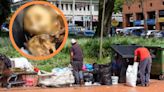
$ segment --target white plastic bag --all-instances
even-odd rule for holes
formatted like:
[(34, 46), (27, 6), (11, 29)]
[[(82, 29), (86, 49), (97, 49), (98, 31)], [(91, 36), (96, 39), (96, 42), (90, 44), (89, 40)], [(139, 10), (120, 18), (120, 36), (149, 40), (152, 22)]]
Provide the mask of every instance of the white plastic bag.
[(126, 83), (128, 86), (135, 87), (136, 85), (137, 78), (138, 66), (139, 63), (138, 62), (134, 62), (134, 64), (133, 65), (129, 65), (126, 72)]
[(73, 84), (75, 82), (74, 77), (72, 71), (68, 68), (54, 68), (52, 71), (52, 72), (54, 76), (53, 76), (50, 78), (48, 78), (44, 80), (40, 80), (39, 83), (39, 84), (47, 86), (50, 86), (59, 87), (63, 85), (69, 84)]
[(34, 67), (32, 65), (28, 60), (29, 59), (22, 57), (18, 57), (20, 58), (10, 58), (10, 60), (14, 62), (14, 68), (19, 68), (24, 69), (25, 67), (27, 71), (32, 71), (30, 72), (34, 71)]

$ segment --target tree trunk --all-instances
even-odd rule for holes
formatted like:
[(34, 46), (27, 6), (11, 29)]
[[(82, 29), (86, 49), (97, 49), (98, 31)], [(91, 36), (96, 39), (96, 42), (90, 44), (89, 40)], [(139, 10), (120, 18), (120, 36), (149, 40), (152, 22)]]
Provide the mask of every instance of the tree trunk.
[(1, 27), (2, 23), (6, 21), (6, 19), (10, 14), (10, 4), (9, 0), (0, 0), (0, 7), (1, 5), (0, 13), (1, 11), (0, 18), (0, 25)]
[[(104, 22), (103, 20), (104, 24), (104, 29), (103, 32), (104, 30), (103, 35), (106, 36), (110, 33), (111, 29), (111, 19), (114, 7), (114, 4), (115, 0), (105, 0), (106, 1), (106, 5), (104, 6), (106, 6), (105, 11)], [(97, 30), (96, 31), (96, 36), (100, 36), (101, 26), (102, 14), (103, 8), (103, 4), (104, 0), (100, 0), (99, 0), (99, 22), (97, 26), (98, 26)]]
[[(142, 9), (144, 20), (144, 27), (147, 32), (148, 27), (147, 29), (147, 19), (144, 12), (144, 0), (140, 0), (140, 2)], [(146, 1), (147, 0), (145, 0), (145, 1)]]

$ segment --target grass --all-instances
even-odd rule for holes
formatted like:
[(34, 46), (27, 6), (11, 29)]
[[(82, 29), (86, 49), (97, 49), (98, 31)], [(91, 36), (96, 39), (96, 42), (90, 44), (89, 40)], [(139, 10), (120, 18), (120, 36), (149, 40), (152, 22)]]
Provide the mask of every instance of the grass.
[[(152, 46), (159, 46), (164, 47), (164, 41), (163, 39), (151, 38), (148, 39), (135, 37), (127, 37), (115, 36), (117, 37), (105, 38), (103, 40), (103, 59), (101, 60), (100, 61), (98, 57), (99, 55), (99, 47), (100, 39), (98, 38), (76, 38), (82, 49), (84, 54), (84, 62), (87, 63), (97, 63), (102, 64), (110, 62), (111, 55), (111, 51), (110, 46), (113, 44), (126, 44), (124, 45), (133, 44), (141, 45)], [(50, 71), (54, 68), (57, 67), (64, 67), (68, 66), (70, 61), (69, 54), (69, 48), (71, 47), (70, 40), (72, 38), (69, 38), (65, 46), (61, 51), (61, 52), (57, 54), (57, 55), (52, 58), (48, 60), (38, 61), (29, 60), (33, 65), (43, 70)], [(7, 34), (1, 34), (0, 32), (0, 53), (7, 55), (9, 57), (19, 57), (21, 56), (12, 46)]]

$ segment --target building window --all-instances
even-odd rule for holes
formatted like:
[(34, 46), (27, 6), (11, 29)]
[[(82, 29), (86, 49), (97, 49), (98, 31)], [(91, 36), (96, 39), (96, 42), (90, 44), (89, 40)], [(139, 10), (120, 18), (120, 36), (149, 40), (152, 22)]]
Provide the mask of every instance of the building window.
[(68, 4), (65, 4), (66, 10), (68, 10)]
[(75, 10), (77, 10), (77, 5), (75, 5)]
[(136, 13), (136, 19), (139, 20), (144, 20), (144, 16), (143, 13)]
[(159, 13), (159, 17), (164, 17), (164, 10), (160, 10)]
[(148, 19), (155, 19), (156, 15), (155, 17), (155, 11), (151, 11), (153, 12), (148, 12), (147, 15), (148, 15)]
[(62, 3), (61, 5), (61, 10), (65, 9), (64, 8), (64, 5)]
[(87, 9), (88, 7), (88, 11), (90, 11), (90, 6), (88, 4)]
[(141, 8), (141, 5), (139, 5), (139, 8)]
[(57, 7), (59, 7), (59, 4), (56, 4)]
[(98, 5), (94, 5), (94, 11), (98, 11)]
[(79, 10), (80, 11), (83, 9), (80, 7)]
[(130, 10), (130, 6), (128, 6), (129, 11)]
[(85, 12), (85, 7), (83, 7), (84, 9)]
[(151, 8), (152, 7), (152, 3), (150, 3)]
[(74, 10), (72, 8), (72, 4), (70, 4), (70, 10)]

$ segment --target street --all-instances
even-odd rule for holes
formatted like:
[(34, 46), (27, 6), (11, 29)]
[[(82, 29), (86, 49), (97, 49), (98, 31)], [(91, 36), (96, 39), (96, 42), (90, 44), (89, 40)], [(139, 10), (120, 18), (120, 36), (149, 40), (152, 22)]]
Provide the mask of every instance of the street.
[(164, 92), (164, 81), (155, 80), (151, 80), (151, 83), (149, 87), (133, 87), (135, 88), (126, 86), (123, 84), (122, 84), (111, 86), (101, 86), (85, 87), (79, 87), (63, 88), (37, 88), (39, 87), (32, 88), (34, 87), (30, 88), (14, 88), (8, 89), (4, 88), (2, 89), (1, 87), (0, 92), (23, 92), (21, 91), (26, 92)]

